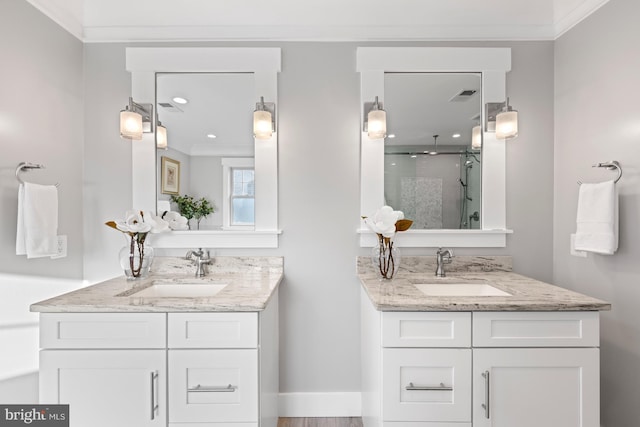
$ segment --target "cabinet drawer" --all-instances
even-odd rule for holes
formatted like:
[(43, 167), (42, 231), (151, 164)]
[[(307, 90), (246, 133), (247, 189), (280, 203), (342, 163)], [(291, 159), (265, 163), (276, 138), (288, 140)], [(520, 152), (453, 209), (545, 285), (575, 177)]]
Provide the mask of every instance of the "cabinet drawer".
[(382, 398), (383, 404), (382, 417), (384, 421), (443, 422), (471, 422), (471, 349), (397, 349), (387, 348), (383, 350)]
[(125, 348), (129, 349), (154, 348), (166, 348), (166, 315), (162, 313), (40, 313), (40, 347), (55, 349), (75, 349), (79, 348), (92, 349)]
[(578, 312), (473, 312), (473, 347), (599, 347), (599, 312), (581, 311)]
[(471, 313), (467, 312), (382, 312), (382, 347), (471, 347)]
[(250, 313), (170, 313), (168, 323), (168, 348), (257, 348), (258, 340), (258, 313)]
[(257, 349), (247, 349), (245, 350), (170, 350), (168, 355), (169, 377), (169, 418), (171, 423), (182, 423), (195, 422), (199, 423), (214, 422), (258, 422), (258, 362)]
[(383, 422), (382, 427), (472, 427), (472, 423), (463, 423), (455, 422), (451, 423), (447, 422), (433, 422), (435, 423), (427, 422), (422, 422), (418, 423), (414, 422)]
[[(169, 423), (167, 427), (259, 427), (257, 423), (228, 423), (212, 422), (210, 423), (196, 423), (198, 424), (190, 423)], [(456, 427), (467, 427), (465, 426), (453, 426)]]

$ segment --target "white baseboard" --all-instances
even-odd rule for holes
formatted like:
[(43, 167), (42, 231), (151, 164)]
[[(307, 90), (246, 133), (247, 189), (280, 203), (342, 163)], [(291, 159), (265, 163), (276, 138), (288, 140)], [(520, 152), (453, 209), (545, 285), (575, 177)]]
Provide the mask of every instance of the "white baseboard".
[(279, 417), (358, 417), (362, 415), (361, 406), (361, 393), (357, 392), (333, 392), (329, 393), (279, 393)]

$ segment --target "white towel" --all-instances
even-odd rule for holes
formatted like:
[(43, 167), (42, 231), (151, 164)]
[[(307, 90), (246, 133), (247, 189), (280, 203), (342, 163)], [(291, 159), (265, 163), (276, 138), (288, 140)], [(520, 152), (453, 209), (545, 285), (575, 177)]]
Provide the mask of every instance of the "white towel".
[(575, 249), (577, 250), (609, 255), (614, 254), (618, 247), (618, 200), (614, 180), (595, 184), (584, 183), (580, 184), (577, 215), (577, 224), (575, 240)]
[(27, 258), (36, 258), (56, 255), (57, 249), (58, 205), (58, 199), (57, 188), (52, 185), (41, 185), (30, 183), (24, 183), (19, 186), (16, 249), (16, 255), (27, 255)]

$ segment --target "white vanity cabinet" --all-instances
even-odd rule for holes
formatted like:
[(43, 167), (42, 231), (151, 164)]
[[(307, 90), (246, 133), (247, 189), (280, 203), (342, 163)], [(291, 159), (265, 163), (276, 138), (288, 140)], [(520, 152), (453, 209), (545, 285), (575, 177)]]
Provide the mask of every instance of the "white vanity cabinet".
[(116, 425), (129, 427), (146, 426), (166, 426), (166, 315), (161, 313), (119, 314), (42, 313), (40, 320), (40, 402), (46, 404), (70, 404), (70, 426), (112, 427)]
[(599, 396), (599, 313), (594, 311), (571, 312), (473, 312), (473, 427), (517, 426), (522, 427), (600, 427)]
[(168, 313), (169, 419), (170, 427), (182, 426), (186, 423), (205, 423), (209, 422), (242, 423), (257, 427), (259, 414), (258, 371), (258, 313)]
[(265, 310), (258, 312), (144, 313), (41, 313), (40, 392), (40, 403), (70, 404), (70, 426), (75, 427), (129, 427), (152, 426), (175, 427), (210, 427), (233, 423), (237, 427), (275, 427), (277, 423), (278, 371), (278, 308), (276, 291)]
[(362, 371), (363, 421), (365, 427), (420, 427), (599, 427), (599, 349), (598, 312), (585, 311), (561, 312), (385, 312), (377, 311), (363, 290), (361, 303), (362, 323)]

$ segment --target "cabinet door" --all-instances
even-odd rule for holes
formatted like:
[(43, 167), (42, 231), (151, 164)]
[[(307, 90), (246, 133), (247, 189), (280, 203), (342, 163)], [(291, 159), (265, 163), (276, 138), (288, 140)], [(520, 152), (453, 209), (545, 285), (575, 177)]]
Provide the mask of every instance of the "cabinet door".
[(149, 427), (166, 425), (165, 383), (166, 357), (164, 350), (41, 350), (40, 355), (40, 404), (70, 404), (70, 427)]
[(383, 379), (382, 383), (383, 421), (460, 422), (471, 422), (471, 349), (395, 349), (385, 348), (383, 352)]
[(599, 427), (599, 348), (569, 348), (539, 349), (474, 349), (473, 354), (473, 427)]
[(258, 421), (258, 358), (256, 349), (226, 350), (197, 350), (169, 350), (169, 418), (171, 423), (185, 423), (228, 422), (249, 423)]

